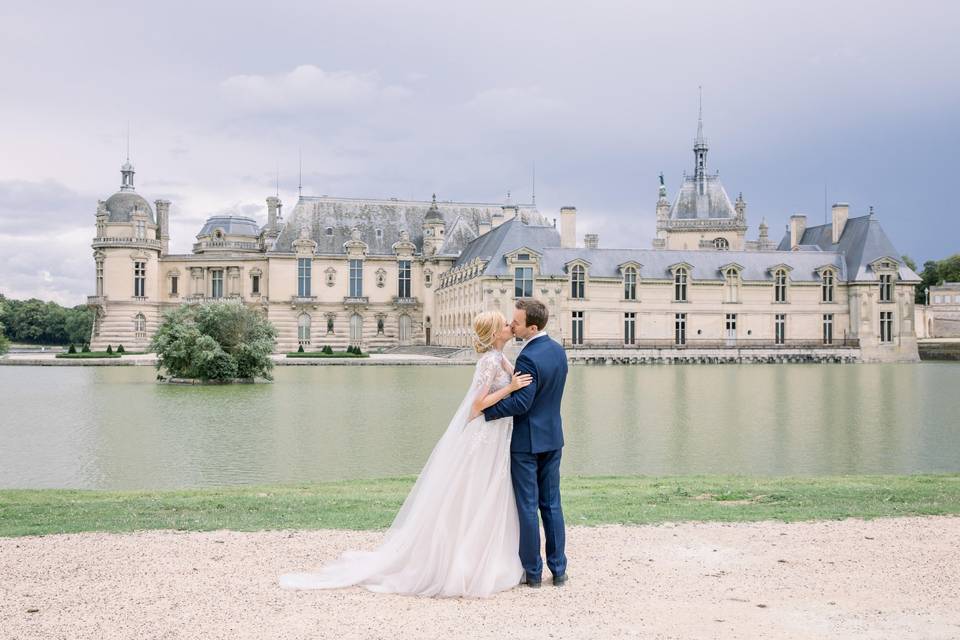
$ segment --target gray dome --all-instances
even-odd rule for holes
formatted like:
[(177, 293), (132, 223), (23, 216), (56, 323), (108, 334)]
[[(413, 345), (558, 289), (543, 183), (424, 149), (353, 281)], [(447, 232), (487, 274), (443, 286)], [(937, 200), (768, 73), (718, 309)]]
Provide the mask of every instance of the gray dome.
[(222, 215), (216, 215), (208, 218), (197, 237), (212, 236), (218, 228), (222, 231), (224, 235), (259, 237), (260, 229), (256, 221), (252, 218), (240, 216)]
[(108, 198), (105, 203), (106, 208), (109, 213), (109, 222), (113, 223), (120, 222), (130, 222), (133, 211), (138, 207), (147, 213), (148, 223), (155, 223), (154, 213), (152, 208), (145, 198), (131, 190), (117, 192)]

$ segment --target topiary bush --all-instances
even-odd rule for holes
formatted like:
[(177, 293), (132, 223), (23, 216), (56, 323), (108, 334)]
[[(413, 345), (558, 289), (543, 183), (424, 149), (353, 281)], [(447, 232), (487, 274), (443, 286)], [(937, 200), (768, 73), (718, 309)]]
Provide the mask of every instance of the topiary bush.
[(90, 353), (90, 351), (89, 344), (84, 344), (82, 347), (81, 352), (84, 353)]
[(121, 353), (119, 354), (125, 353), (125, 350), (122, 344), (120, 344), (117, 349), (117, 353)]
[(303, 353), (304, 351), (303, 345), (301, 344), (300, 344), (297, 351), (299, 353)]
[(71, 354), (76, 354), (77, 352), (75, 346), (72, 344), (69, 345), (68, 353)]
[(323, 353), (328, 354), (333, 354), (333, 350), (331, 346), (329, 345), (325, 345), (322, 350)]
[(107, 355), (108, 354), (113, 354), (112, 346), (109, 343), (106, 350)]
[(164, 370), (171, 376), (207, 380), (223, 380), (260, 377), (272, 379), (270, 372), (273, 366), (270, 356), (276, 344), (276, 330), (263, 314), (235, 300), (194, 305), (184, 305), (167, 313), (149, 346), (158, 355), (157, 368)]

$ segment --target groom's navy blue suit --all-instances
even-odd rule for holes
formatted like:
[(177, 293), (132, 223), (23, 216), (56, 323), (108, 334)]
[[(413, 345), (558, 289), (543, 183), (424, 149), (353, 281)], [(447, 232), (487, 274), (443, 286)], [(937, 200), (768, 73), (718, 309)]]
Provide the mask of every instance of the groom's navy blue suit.
[(547, 564), (554, 576), (564, 575), (566, 567), (564, 522), (560, 499), (559, 470), (563, 440), (560, 407), (568, 367), (566, 355), (562, 346), (544, 334), (531, 339), (522, 349), (515, 365), (515, 372), (532, 374), (532, 383), (483, 411), (487, 421), (514, 416), (511, 446), (511, 471), (519, 517), (519, 557), (529, 580), (540, 581), (542, 572), (537, 508), (542, 516), (546, 542)]

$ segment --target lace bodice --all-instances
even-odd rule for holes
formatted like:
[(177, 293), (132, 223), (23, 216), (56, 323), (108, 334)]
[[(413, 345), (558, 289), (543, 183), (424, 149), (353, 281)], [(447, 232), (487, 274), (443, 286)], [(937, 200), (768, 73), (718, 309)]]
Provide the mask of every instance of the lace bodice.
[(475, 387), (480, 390), (489, 385), (487, 393), (494, 392), (510, 384), (511, 376), (504, 367), (502, 352), (491, 350), (481, 356), (477, 363), (475, 378)]

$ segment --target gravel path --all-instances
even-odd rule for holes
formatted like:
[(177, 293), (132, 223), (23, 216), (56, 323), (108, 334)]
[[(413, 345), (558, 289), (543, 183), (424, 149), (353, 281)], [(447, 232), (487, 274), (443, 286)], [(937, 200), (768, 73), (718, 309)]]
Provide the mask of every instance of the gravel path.
[(375, 546), (381, 533), (336, 531), (85, 534), (0, 539), (0, 637), (5, 639), (158, 638), (444, 638), (827, 638), (960, 639), (960, 517), (932, 517), (787, 524), (769, 522), (744, 524), (690, 523), (635, 527), (574, 527), (568, 530), (569, 582), (564, 588), (517, 588), (487, 600), (441, 600), (375, 594), (356, 588), (334, 591), (291, 592), (277, 588), (277, 576), (286, 571), (312, 569), (345, 549)]

